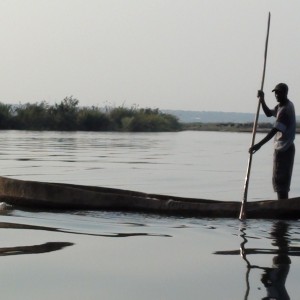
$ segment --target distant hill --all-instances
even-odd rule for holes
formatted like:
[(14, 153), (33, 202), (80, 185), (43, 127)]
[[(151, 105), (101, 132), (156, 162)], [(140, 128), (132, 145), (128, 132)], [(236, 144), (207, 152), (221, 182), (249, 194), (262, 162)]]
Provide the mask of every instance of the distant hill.
[[(180, 122), (185, 123), (201, 122), (202, 123), (247, 123), (254, 122), (255, 114), (251, 113), (247, 113), (225, 112), (201, 111), (195, 111), (173, 110), (160, 110), (164, 113), (172, 114), (178, 118)], [(276, 119), (272, 118), (268, 118), (264, 115), (262, 113), (259, 117), (259, 122), (265, 123), (263, 122), (271, 123)], [(300, 120), (300, 119), (297, 115), (297, 120)]]

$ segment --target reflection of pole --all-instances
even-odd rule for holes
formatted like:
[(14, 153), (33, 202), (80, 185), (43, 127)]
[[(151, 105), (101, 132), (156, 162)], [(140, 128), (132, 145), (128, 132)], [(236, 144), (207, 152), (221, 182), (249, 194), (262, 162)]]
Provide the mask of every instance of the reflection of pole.
[(244, 300), (247, 300), (250, 292), (250, 283), (249, 279), (250, 271), (252, 269), (248, 268), (247, 267), (246, 278), (246, 288), (247, 286), (246, 291), (244, 298)]
[(249, 281), (250, 273), (251, 268), (260, 269), (266, 270), (265, 269), (264, 267), (260, 267), (255, 265), (251, 265), (251, 264), (247, 258), (247, 255), (245, 245), (246, 245), (248, 241), (246, 237), (246, 227), (243, 228), (241, 228), (240, 231), (241, 232), (240, 237), (242, 237), (243, 241), (240, 245), (240, 254), (244, 261), (246, 262), (247, 266), (246, 277), (245, 275), (246, 283), (246, 290), (244, 298), (244, 300), (247, 300), (250, 292), (250, 279)]
[[(268, 297), (263, 299), (273, 299), (288, 300), (290, 299), (285, 286), (286, 279), (289, 272), (291, 261), (289, 256), (293, 256), (300, 257), (300, 247), (290, 246), (290, 240), (288, 232), (289, 224), (282, 221), (278, 221), (274, 222), (270, 235), (272, 241), (272, 245), (278, 249), (272, 248), (245, 248), (248, 241), (246, 233), (246, 221), (241, 223), (244, 228), (240, 228), (240, 236), (242, 239), (239, 250), (233, 250), (217, 251), (213, 254), (220, 255), (240, 255), (246, 263), (247, 268), (245, 276), (246, 282), (246, 290), (244, 298), (246, 300), (248, 299), (250, 291), (250, 269), (256, 269), (263, 270), (261, 281), (264, 285), (266, 289)], [(254, 255), (256, 254), (263, 255), (265, 254), (273, 256), (273, 263), (271, 267), (261, 267), (256, 265), (252, 265), (247, 258), (247, 255)]]
[[(286, 279), (289, 272), (291, 261), (288, 255), (289, 253), (288, 224), (284, 222), (279, 221), (274, 223), (270, 234), (273, 239), (273, 245), (279, 248), (273, 253), (276, 254), (273, 258), (273, 263), (272, 267), (261, 267), (251, 264), (247, 258), (247, 252), (245, 246), (248, 241), (246, 237), (246, 228), (239, 229), (241, 233), (240, 235), (243, 240), (240, 246), (240, 254), (243, 259), (247, 264), (246, 279), (246, 290), (244, 300), (247, 300), (249, 295), (250, 289), (250, 279), (249, 281), (250, 271), (252, 268), (264, 270), (261, 281), (266, 288), (268, 296), (269, 297), (265, 299), (275, 299), (288, 300), (290, 299), (285, 286)], [(271, 251), (268, 252), (272, 253)]]
[(242, 237), (243, 241), (240, 246), (240, 253), (243, 259), (246, 261), (248, 269), (249, 268), (251, 268), (251, 264), (250, 263), (246, 257), (245, 245), (248, 241), (246, 237), (246, 231), (245, 233), (246, 228), (243, 228), (239, 230), (243, 233), (240, 236)]
[(245, 233), (246, 228), (243, 228), (239, 230), (243, 233), (240, 236), (242, 237), (243, 241), (240, 246), (240, 254), (243, 259), (246, 262), (247, 266), (247, 270), (245, 280), (246, 278), (246, 292), (244, 298), (244, 300), (247, 300), (250, 292), (250, 283), (249, 279), (251, 267), (251, 265), (246, 256), (245, 247), (245, 245), (248, 241), (246, 237), (246, 231)]

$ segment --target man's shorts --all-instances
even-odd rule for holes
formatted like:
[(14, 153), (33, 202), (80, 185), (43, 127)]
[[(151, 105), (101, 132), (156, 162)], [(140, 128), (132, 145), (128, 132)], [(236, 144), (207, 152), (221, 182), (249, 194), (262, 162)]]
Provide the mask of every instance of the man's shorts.
[(295, 152), (295, 147), (293, 143), (287, 150), (282, 152), (274, 150), (273, 165), (273, 187), (275, 192), (289, 192), (293, 168)]

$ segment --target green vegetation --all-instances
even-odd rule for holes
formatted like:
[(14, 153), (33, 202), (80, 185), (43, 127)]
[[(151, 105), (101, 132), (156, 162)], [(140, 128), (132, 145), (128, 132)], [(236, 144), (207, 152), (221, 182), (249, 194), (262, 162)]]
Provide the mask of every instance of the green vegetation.
[(116, 131), (147, 132), (176, 131), (181, 130), (181, 125), (176, 117), (172, 115), (162, 113), (157, 109), (130, 107), (132, 108), (120, 107), (106, 107), (105, 110), (95, 106), (89, 107), (79, 107), (79, 101), (71, 96), (64, 99), (58, 104), (52, 106), (45, 102), (30, 104), (30, 103), (15, 105), (11, 105), (0, 103), (0, 129), (35, 130), (89, 131)]

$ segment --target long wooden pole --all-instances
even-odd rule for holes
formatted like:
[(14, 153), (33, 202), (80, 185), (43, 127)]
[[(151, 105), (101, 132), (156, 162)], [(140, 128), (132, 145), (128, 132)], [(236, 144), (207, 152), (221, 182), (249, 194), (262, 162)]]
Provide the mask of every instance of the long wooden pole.
[[(244, 189), (244, 193), (240, 212), (239, 219), (242, 220), (246, 218), (246, 207), (248, 190), (252, 160), (252, 153), (250, 153), (248, 161), (248, 165), (245, 180)], [(262, 79), (261, 84), (261, 90), (263, 90), (264, 84), (266, 67), (267, 57), (268, 44), (269, 36), (270, 25), (271, 15), (269, 11), (268, 20), (267, 33), (265, 45), (264, 62)], [(253, 126), (251, 145), (251, 147), (254, 145), (255, 141), (255, 137), (257, 129), (258, 120), (260, 108), (260, 101), (258, 101), (257, 111), (256, 113), (255, 120)]]

